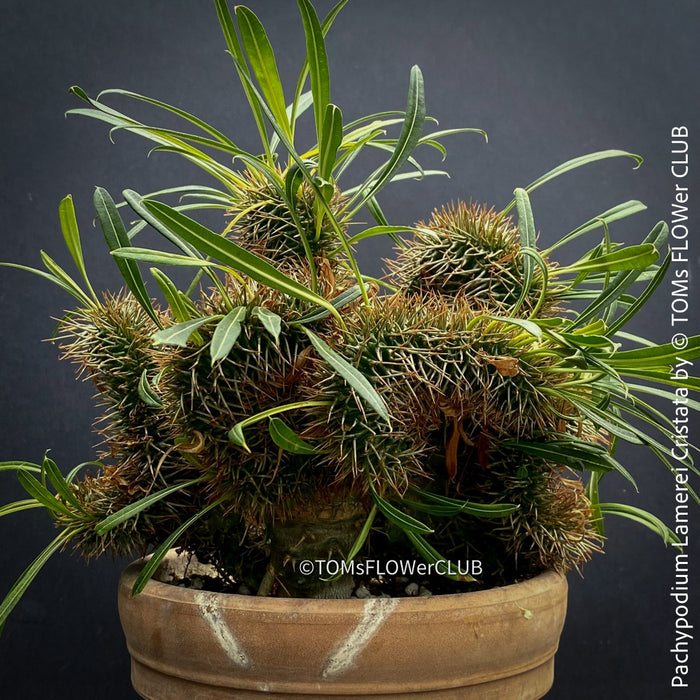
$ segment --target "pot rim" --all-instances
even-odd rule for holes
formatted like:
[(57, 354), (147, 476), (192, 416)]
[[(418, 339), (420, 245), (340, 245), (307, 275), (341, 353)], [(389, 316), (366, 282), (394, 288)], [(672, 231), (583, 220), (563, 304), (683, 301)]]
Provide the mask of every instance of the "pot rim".
[[(328, 614), (358, 614), (364, 610), (368, 600), (394, 601), (392, 606), (400, 607), (403, 612), (421, 612), (428, 608), (435, 611), (452, 609), (464, 606), (468, 599), (470, 607), (498, 606), (542, 593), (546, 589), (567, 587), (565, 575), (550, 569), (531, 578), (512, 584), (475, 591), (434, 595), (363, 599), (353, 598), (329, 599), (260, 596), (218, 592), (179, 586), (151, 579), (137, 598), (143, 595), (179, 604), (200, 605), (194, 597), (213, 596), (227, 607), (233, 607), (247, 611), (265, 613), (279, 613), (289, 611), (290, 607), (300, 610), (309, 609), (320, 610)], [(147, 559), (142, 558), (129, 564), (123, 572), (120, 583), (120, 594), (132, 600), (131, 589), (135, 580)], [(171, 550), (164, 561), (175, 558), (176, 554)]]

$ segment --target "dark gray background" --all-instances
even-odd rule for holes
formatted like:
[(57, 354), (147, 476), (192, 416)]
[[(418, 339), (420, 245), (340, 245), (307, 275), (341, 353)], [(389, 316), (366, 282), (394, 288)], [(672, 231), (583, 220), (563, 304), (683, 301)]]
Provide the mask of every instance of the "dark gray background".
[[(342, 107), (346, 120), (369, 112), (404, 107), (410, 66), (418, 62), (425, 75), (428, 110), (444, 127), (474, 125), (489, 131), (488, 146), (478, 136), (450, 137), (447, 167), (453, 178), (395, 185), (384, 194), (383, 203), (391, 221), (408, 224), (428, 216), (433, 207), (459, 197), (505, 205), (513, 191), (567, 158), (611, 147), (642, 153), (646, 163), (634, 172), (630, 161), (614, 160), (586, 167), (546, 186), (533, 196), (536, 224), (545, 243), (624, 199), (639, 198), (650, 208), (612, 231), (628, 243), (641, 239), (658, 219), (668, 218), (673, 182), (669, 172), (670, 128), (681, 123), (690, 127), (693, 154), (698, 124), (697, 47), (700, 13), (692, 0), (669, 3), (633, 0), (578, 3), (454, 0), (441, 2), (352, 0), (329, 38), (334, 100)], [(90, 220), (92, 187), (99, 184), (116, 194), (127, 186), (141, 192), (204, 179), (169, 154), (157, 154), (146, 160), (146, 143), (122, 133), (111, 146), (103, 125), (62, 114), (78, 103), (66, 91), (75, 82), (92, 94), (106, 87), (124, 87), (165, 100), (199, 114), (245, 147), (255, 148), (255, 133), (209, 2), (66, 0), (58, 3), (3, 0), (0, 27), (3, 116), (0, 142), (2, 259), (35, 265), (41, 247), (69, 266), (60, 238), (56, 207), (66, 193), (74, 193), (88, 267), (97, 286), (116, 289), (119, 279)], [(607, 552), (586, 566), (584, 580), (572, 573), (569, 613), (557, 661), (553, 700), (686, 698), (691, 694), (670, 690), (673, 607), (667, 593), (673, 582), (673, 556), (654, 535), (631, 523), (609, 520)], [(128, 660), (114, 605), (120, 562), (100, 561), (86, 568), (78, 557), (65, 555), (51, 560), (13, 615), (0, 642), (0, 697), (11, 698), (121, 699), (133, 697), (128, 678)], [(52, 334), (53, 321), (72, 301), (47, 283), (14, 270), (0, 270), (1, 459), (39, 460), (47, 447), (64, 470), (93, 456), (91, 386), (74, 382), (72, 367), (56, 361), (56, 347), (40, 341)], [(47, 517), (34, 511), (0, 521), (0, 590), (2, 594), (53, 534)], [(646, 506), (670, 520), (674, 484), (662, 465), (630, 448), (622, 454), (643, 488), (639, 497), (613, 476), (603, 486), (604, 498)], [(276, 47), (283, 80), (293, 83), (304, 45), (294, 1), (252, 2)], [(670, 339), (667, 287), (635, 325), (660, 343)], [(390, 246), (374, 243), (362, 249), (365, 268), (376, 273)], [(14, 476), (5, 473), (1, 479), (2, 503), (21, 496)], [(699, 597), (692, 597), (693, 621), (700, 625)], [(692, 574), (697, 577), (700, 552), (694, 545)], [(696, 693), (700, 652), (692, 658)], [(687, 182), (698, 192), (695, 168)], [(318, 0), (320, 15), (332, 5)], [(693, 510), (696, 537), (700, 510)]]

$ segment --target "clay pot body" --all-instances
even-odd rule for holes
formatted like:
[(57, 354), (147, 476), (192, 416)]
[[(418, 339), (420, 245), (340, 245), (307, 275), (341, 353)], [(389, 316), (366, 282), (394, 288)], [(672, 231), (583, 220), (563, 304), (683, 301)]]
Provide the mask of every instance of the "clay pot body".
[(131, 599), (130, 590), (143, 562), (134, 562), (122, 575), (119, 593), (119, 611), (132, 661), (132, 682), (139, 695), (150, 700), (202, 700), (270, 698), (306, 700), (317, 698), (409, 699), (532, 700), (542, 697), (552, 685), (554, 656), (565, 619), (567, 586), (565, 577), (550, 571), (523, 583), (472, 593), (426, 597), (325, 600), (257, 597), (192, 590), (151, 580), (142, 593)]

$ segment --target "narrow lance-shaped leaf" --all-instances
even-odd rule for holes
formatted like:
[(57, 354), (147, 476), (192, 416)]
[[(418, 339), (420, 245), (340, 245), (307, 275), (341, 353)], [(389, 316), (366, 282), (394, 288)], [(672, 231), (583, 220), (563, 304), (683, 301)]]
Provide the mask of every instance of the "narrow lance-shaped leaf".
[(243, 45), (254, 74), (273, 113), (278, 122), (291, 137), (291, 132), (283, 90), (273, 50), (263, 26), (257, 16), (250, 10), (243, 6), (237, 6), (235, 11)]
[(326, 300), (278, 270), (274, 266), (231, 241), (211, 231), (192, 219), (160, 202), (144, 200), (144, 206), (160, 221), (178, 236), (200, 250), (203, 254), (208, 255), (263, 284), (294, 297), (328, 308), (336, 318), (340, 318), (336, 309)]
[[(297, 82), (294, 99), (290, 112), (290, 120), (293, 128), (297, 117), (302, 113), (303, 97), (302, 93), (309, 71), (309, 58), (307, 54), (304, 60)], [(337, 16), (348, 0), (340, 0), (331, 10), (322, 22), (321, 27), (322, 35), (325, 37)]]
[(555, 269), (551, 274), (555, 275), (571, 272), (606, 272), (644, 269), (655, 262), (659, 256), (658, 250), (651, 244), (641, 244), (623, 248), (594, 258), (580, 261), (569, 266)]
[(406, 162), (420, 140), (426, 118), (423, 77), (419, 67), (415, 64), (411, 71), (408, 98), (405, 117), (402, 129), (392, 156), (382, 171), (368, 188), (362, 192), (361, 204), (355, 209), (358, 209), (382, 188)]
[(55, 462), (47, 457), (45, 457), (42, 464), (42, 468), (58, 495), (67, 503), (80, 512), (85, 512), (82, 506), (79, 502), (70, 486), (59, 470)]
[(243, 447), (246, 451), (251, 452), (245, 440), (243, 430), (249, 426), (281, 413), (307, 407), (322, 406), (326, 406), (331, 403), (327, 401), (320, 401), (308, 400), (306, 401), (294, 402), (273, 407), (260, 412), (249, 417), (238, 423), (229, 431), (228, 436), (233, 443)]
[(115, 258), (157, 264), (184, 267), (193, 267), (197, 268), (218, 267), (215, 263), (199, 258), (132, 246), (124, 248), (118, 248), (110, 252)]
[(248, 77), (248, 73), (243, 52), (238, 39), (233, 21), (225, 0), (214, 0), (220, 25), (222, 29), (228, 48), (235, 63), (245, 93), (251, 108), (263, 145), (268, 156), (272, 159), (270, 147), (259, 101), (244, 77)]
[(95, 529), (95, 533), (99, 536), (106, 534), (110, 530), (124, 522), (134, 517), (155, 503), (173, 493), (190, 487), (198, 483), (203, 479), (198, 478), (179, 483), (151, 494), (139, 500), (124, 507), (107, 517), (98, 524)]
[(426, 534), (434, 532), (430, 527), (413, 517), (399, 510), (381, 496), (372, 488), (372, 497), (380, 512), (392, 522), (397, 525), (406, 532), (412, 532), (420, 534)]
[(325, 180), (330, 180), (332, 172), (336, 159), (337, 152), (343, 139), (342, 126), (342, 112), (335, 104), (328, 104), (326, 110), (323, 125), (323, 132), (322, 139), (319, 143), (319, 176)]
[(293, 454), (304, 455), (316, 454), (316, 450), (314, 446), (302, 439), (290, 428), (280, 418), (272, 417), (269, 423), (269, 429), (270, 435), (274, 443), (284, 450)]
[(245, 317), (246, 313), (246, 307), (239, 306), (230, 311), (217, 325), (213, 334), (210, 346), (210, 352), (212, 364), (224, 358), (229, 354), (240, 334), (242, 328), (241, 324)]
[(235, 150), (239, 150), (233, 142), (224, 134), (194, 115), (186, 111), (156, 99), (141, 94), (126, 90), (120, 89), (110, 89), (101, 91), (96, 99), (98, 102), (103, 95), (110, 94), (114, 94), (145, 102), (170, 112), (186, 120), (212, 136), (218, 141), (227, 146)]
[(216, 316), (209, 316), (207, 317), (193, 319), (173, 325), (155, 333), (153, 336), (153, 342), (157, 345), (173, 345), (181, 347), (186, 347), (188, 341), (194, 332), (203, 325), (219, 317)]
[[(342, 292), (331, 300), (332, 305), (337, 309), (340, 309), (356, 300), (362, 296), (362, 292), (358, 284)], [(323, 309), (318, 311), (307, 314), (293, 322), (296, 324), (308, 324), (326, 318), (329, 314), (329, 310)]]
[(436, 572), (443, 575), (447, 578), (459, 581), (474, 581), (476, 580), (470, 573), (460, 574), (458, 566), (450, 562), (424, 539), (421, 534), (408, 530), (407, 529), (406, 534), (418, 552), (428, 563), (436, 565)]
[(195, 523), (223, 502), (222, 498), (198, 512), (183, 523), (161, 543), (157, 549), (152, 554), (137, 577), (132, 588), (131, 596), (136, 596), (144, 589), (147, 583), (155, 572), (167, 553), (181, 536), (187, 530)]
[(553, 251), (562, 246), (591, 231), (627, 217), (644, 210), (647, 208), (642, 202), (635, 200), (630, 200), (608, 210), (591, 219), (564, 236), (542, 253), (549, 256)]
[(671, 260), (671, 254), (669, 253), (643, 292), (614, 322), (612, 322), (607, 330), (607, 335), (613, 335), (620, 329), (625, 326), (630, 319), (640, 310), (644, 307), (649, 299), (655, 292), (663, 280), (668, 270)]
[(330, 81), (328, 63), (323, 32), (317, 15), (309, 0), (298, 0), (303, 23), (306, 40), (307, 54), (311, 83), (311, 90), (313, 95), (314, 113), (317, 138), (317, 142), (321, 145), (323, 138), (323, 129), (327, 106), (330, 101)]
[[(572, 159), (558, 166), (541, 176), (524, 188), (529, 193), (533, 191), (550, 180), (577, 168), (590, 163), (605, 159), (617, 157), (627, 157), (633, 159), (636, 163), (637, 168), (644, 161), (640, 156), (627, 152), (619, 150), (607, 150), (593, 153)], [(502, 212), (505, 214), (510, 211), (517, 201), (514, 198)]]
[(5, 598), (0, 605), (0, 629), (1, 631), (9, 615), (17, 604), (26, 590), (38, 574), (50, 557), (57, 551), (62, 548), (72, 535), (71, 531), (63, 530), (36, 558), (25, 570), (12, 587)]
[(190, 316), (189, 312), (179, 296), (178, 291), (171, 279), (158, 269), (154, 267), (150, 269), (151, 274), (159, 286), (176, 320), (182, 322), (189, 320)]
[[(98, 218), (110, 251), (122, 248), (127, 248), (131, 245), (124, 225), (112, 198), (106, 190), (98, 187), (95, 191), (93, 201)], [(157, 325), (161, 328), (161, 323), (152, 305), (136, 262), (131, 260), (115, 257), (117, 265), (127, 285), (135, 297)]]
[(87, 307), (93, 306), (93, 302), (63, 268), (58, 265), (43, 249), (40, 253), (42, 261), (47, 269), (61, 284), (65, 289), (71, 290), (71, 294), (83, 304)]
[(162, 401), (151, 385), (149, 381), (146, 368), (144, 369), (140, 377), (138, 385), (138, 394), (142, 401), (147, 405), (154, 408), (162, 407)]
[(86, 299), (85, 295), (82, 291), (78, 292), (74, 286), (68, 284), (62, 279), (53, 274), (48, 273), (42, 270), (14, 263), (0, 262), (0, 267), (5, 267), (17, 269), (34, 274), (50, 281), (75, 298), (82, 304), (86, 304)]
[(700, 336), (691, 336), (682, 349), (675, 347), (673, 343), (668, 343), (651, 347), (639, 348), (632, 350), (618, 352), (608, 360), (609, 364), (617, 369), (638, 367), (642, 370), (663, 367), (685, 361), (691, 361), (700, 358)]
[(644, 510), (633, 506), (616, 503), (599, 503), (599, 510), (605, 514), (611, 514), (625, 517), (645, 526), (654, 532), (662, 538), (665, 544), (674, 543), (679, 543), (680, 541), (676, 533), (663, 523), (659, 518)]
[(448, 497), (422, 490), (416, 488), (416, 491), (421, 498), (449, 509), (449, 514), (452, 515), (462, 512), (480, 517), (489, 518), (502, 518), (518, 510), (519, 506), (514, 504), (494, 503), (488, 504), (461, 500)]
[[(619, 272), (612, 281), (594, 301), (571, 322), (569, 330), (582, 325), (620, 298), (623, 294), (634, 282), (638, 280), (644, 271), (643, 269), (632, 269)], [(658, 222), (642, 243), (653, 245), (657, 251), (663, 246), (668, 234), (668, 225), (664, 222)]]
[(279, 315), (263, 307), (255, 307), (251, 313), (251, 315), (257, 316), (265, 329), (274, 339), (276, 343), (279, 343), (279, 338), (281, 331), (281, 326), (282, 320)]
[(384, 401), (364, 375), (333, 350), (326, 343), (307, 328), (302, 327), (319, 355), (349, 384), (366, 403), (370, 407), (389, 423), (390, 419), (388, 409)]
[(93, 299), (97, 302), (97, 298), (89, 280), (83, 257), (81, 241), (73, 201), (71, 195), (67, 195), (59, 204), (59, 219), (64, 239), (77, 268), (81, 275)]
[(51, 493), (41, 482), (25, 471), (18, 471), (17, 477), (25, 491), (39, 502), (51, 513), (59, 513), (71, 517), (71, 513), (66, 506)]
[(518, 217), (518, 226), (520, 233), (520, 240), (523, 253), (523, 269), (522, 290), (513, 310), (512, 315), (516, 312), (524, 302), (530, 291), (534, 276), (534, 262), (530, 256), (526, 254), (526, 251), (536, 249), (536, 233), (532, 209), (528, 194), (523, 188), (516, 188), (514, 193), (517, 205)]

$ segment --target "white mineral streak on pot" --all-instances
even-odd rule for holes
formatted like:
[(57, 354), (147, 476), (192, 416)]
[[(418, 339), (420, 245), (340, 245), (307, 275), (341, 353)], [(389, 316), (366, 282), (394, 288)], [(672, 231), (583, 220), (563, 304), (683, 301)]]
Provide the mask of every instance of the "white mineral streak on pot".
[(347, 672), (355, 663), (358, 656), (387, 619), (399, 600), (390, 598), (374, 598), (366, 601), (362, 618), (358, 624), (329, 657), (323, 672), (323, 677), (329, 679)]
[(199, 608), (203, 618), (211, 629), (214, 636), (226, 654), (233, 663), (240, 668), (247, 669), (252, 666), (252, 661), (229, 627), (220, 610), (217, 603), (217, 594), (202, 591), (194, 593), (194, 599)]

